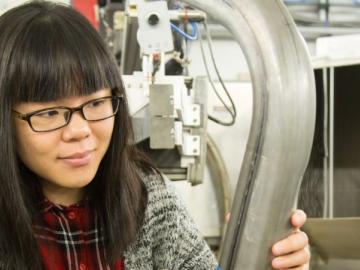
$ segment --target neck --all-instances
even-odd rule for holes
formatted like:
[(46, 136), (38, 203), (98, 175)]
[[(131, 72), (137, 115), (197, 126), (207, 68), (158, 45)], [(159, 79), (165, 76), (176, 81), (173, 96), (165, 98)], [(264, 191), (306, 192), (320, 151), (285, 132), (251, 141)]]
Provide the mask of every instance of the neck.
[(56, 189), (51, 187), (52, 186), (44, 185), (44, 183), (42, 189), (43, 191), (43, 195), (49, 200), (53, 203), (58, 204), (65, 206), (69, 206), (75, 204), (79, 202), (84, 198), (85, 192), (84, 188), (61, 188), (57, 187)]

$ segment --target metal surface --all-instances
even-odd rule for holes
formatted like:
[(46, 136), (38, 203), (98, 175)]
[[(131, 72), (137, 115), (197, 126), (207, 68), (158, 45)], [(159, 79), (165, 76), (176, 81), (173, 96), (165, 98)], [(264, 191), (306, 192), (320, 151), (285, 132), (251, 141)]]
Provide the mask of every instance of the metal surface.
[(149, 54), (166, 52), (170, 52), (174, 50), (174, 46), (172, 38), (172, 34), (170, 24), (170, 15), (167, 7), (167, 3), (163, 1), (155, 1), (151, 2), (139, 2), (137, 6), (137, 11), (138, 21), (139, 27), (137, 33), (137, 40), (141, 48), (141, 54)]
[(207, 105), (208, 83), (206, 77), (196, 77), (191, 79), (180, 76), (162, 76), (157, 79), (157, 83), (148, 85), (144, 80), (144, 76), (142, 72), (138, 72), (133, 75), (122, 75), (129, 104), (129, 109), (133, 124), (135, 133), (135, 139), (154, 161), (158, 168), (168, 176), (172, 180), (188, 180), (193, 186), (202, 183), (204, 176), (204, 170), (206, 158), (207, 111)]
[(136, 42), (137, 38), (136, 37), (138, 26), (138, 22), (135, 12), (129, 12), (129, 14), (126, 14), (125, 21), (125, 28), (122, 48), (121, 67), (121, 74), (126, 75), (132, 75), (134, 71), (140, 71), (141, 69), (140, 50), (138, 43)]
[(323, 105), (324, 109), (323, 114), (323, 142), (324, 146), (323, 171), (324, 172), (323, 176), (324, 176), (323, 180), (324, 192), (323, 191), (324, 197), (324, 201), (323, 216), (324, 218), (329, 216), (329, 199), (328, 192), (329, 188), (328, 186), (329, 180), (328, 182), (329, 176), (329, 135), (330, 135), (328, 131), (329, 123), (329, 116), (328, 87), (328, 83), (327, 68), (323, 68), (322, 70), (323, 80)]
[(173, 22), (182, 22), (185, 20), (187, 20), (193, 22), (201, 22), (205, 20), (206, 19), (206, 15), (205, 13), (193, 10), (180, 11), (176, 10), (171, 10), (170, 12), (169, 10), (170, 16), (170, 20)]
[(330, 87), (329, 92), (330, 90), (329, 97), (329, 119), (330, 117), (329, 124), (329, 171), (328, 194), (328, 217), (333, 219), (334, 213), (334, 159), (334, 69), (332, 66), (330, 69)]
[(204, 169), (206, 165), (207, 141), (207, 121), (208, 113), (207, 109), (209, 88), (207, 79), (204, 77), (195, 77), (193, 83), (193, 89), (195, 90), (194, 103), (199, 104), (201, 112), (198, 127), (193, 127), (191, 130), (191, 134), (200, 136), (200, 152), (201, 154), (195, 157), (195, 162), (189, 166), (188, 172), (188, 176), (191, 181), (191, 185), (196, 185), (202, 183), (204, 176)]
[(185, 2), (205, 11), (210, 17), (215, 18), (230, 30), (246, 55), (252, 77), (254, 102), (252, 126), (232, 210), (232, 217), (230, 221), (220, 262), (223, 269), (238, 269), (255, 270), (270, 269), (270, 249), (273, 243), (287, 235), (290, 231), (289, 218), (309, 156), (313, 135), (315, 119), (315, 90), (313, 74), (306, 47), (282, 1), (268, 0), (240, 0), (234, 1), (206, 0), (184, 1)]

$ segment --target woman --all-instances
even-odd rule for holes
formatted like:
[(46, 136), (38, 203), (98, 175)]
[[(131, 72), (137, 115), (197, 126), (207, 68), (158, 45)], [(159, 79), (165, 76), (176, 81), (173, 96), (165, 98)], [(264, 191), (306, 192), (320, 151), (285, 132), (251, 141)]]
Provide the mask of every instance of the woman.
[[(217, 263), (177, 198), (157, 171), (133, 145), (131, 125), (124, 91), (115, 61), (99, 35), (83, 17), (71, 8), (47, 2), (32, 2), (8, 11), (0, 17), (0, 94), (1, 104), (0, 137), (1, 141), (0, 172), (0, 268), (8, 270), (67, 269), (141, 269), (216, 269)], [(296, 232), (273, 247), (274, 258), (273, 265), (280, 269), (294, 267), (304, 270), (309, 259), (306, 234)], [(292, 223), (296, 230), (307, 218), (299, 211), (294, 214)]]

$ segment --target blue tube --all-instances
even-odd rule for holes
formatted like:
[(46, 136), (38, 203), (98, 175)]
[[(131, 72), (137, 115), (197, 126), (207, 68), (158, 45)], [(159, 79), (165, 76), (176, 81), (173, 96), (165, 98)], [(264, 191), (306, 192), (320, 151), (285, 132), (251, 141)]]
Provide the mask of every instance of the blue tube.
[(197, 24), (192, 22), (192, 23), (189, 24), (192, 26), (192, 36), (186, 33), (181, 29), (174, 24), (172, 23), (170, 23), (172, 29), (179, 34), (185, 38), (189, 40), (194, 41), (198, 39), (198, 35)]

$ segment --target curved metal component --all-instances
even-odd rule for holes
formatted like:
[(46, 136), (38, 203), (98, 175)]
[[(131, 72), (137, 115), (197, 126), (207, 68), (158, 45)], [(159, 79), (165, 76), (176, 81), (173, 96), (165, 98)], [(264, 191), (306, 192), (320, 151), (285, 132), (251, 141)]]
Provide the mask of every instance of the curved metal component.
[(226, 236), (224, 249), (220, 259), (220, 264), (224, 270), (236, 269), (257, 270), (270, 269), (271, 247), (273, 243), (287, 235), (290, 230), (289, 217), (294, 206), (302, 177), (310, 154), (315, 122), (315, 87), (313, 73), (305, 43), (298, 32), (292, 19), (281, 0), (182, 0), (187, 3), (202, 10), (228, 28), (243, 50), (249, 65), (253, 86), (253, 116), (250, 134), (232, 209), (232, 216)]

